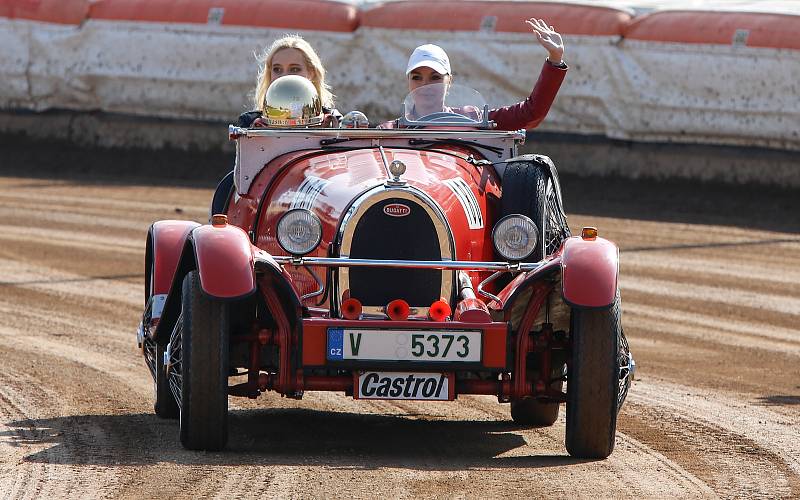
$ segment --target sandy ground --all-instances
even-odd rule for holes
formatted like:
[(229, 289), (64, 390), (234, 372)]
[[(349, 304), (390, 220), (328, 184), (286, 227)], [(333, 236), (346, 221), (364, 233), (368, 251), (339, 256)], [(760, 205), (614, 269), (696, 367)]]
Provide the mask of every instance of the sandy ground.
[(161, 420), (152, 415), (152, 381), (135, 344), (135, 329), (141, 313), (144, 237), (150, 221), (165, 218), (205, 219), (211, 190), (206, 188), (160, 187), (132, 182), (84, 182), (79, 178), (47, 179), (0, 176), (0, 498), (193, 497), (484, 498), (494, 497), (737, 498), (800, 497), (800, 228), (795, 193), (754, 192), (744, 189), (571, 178), (563, 180), (571, 226), (593, 225), (620, 246), (623, 323), (640, 371), (619, 420), (616, 449), (606, 461), (570, 459), (563, 446), (564, 411), (552, 429), (525, 429), (511, 423), (508, 407), (489, 397), (464, 397), (453, 403), (359, 402), (334, 393), (309, 393), (301, 402), (268, 395), (253, 401), (232, 398), (230, 448), (224, 453), (187, 452), (180, 447), (176, 422)]

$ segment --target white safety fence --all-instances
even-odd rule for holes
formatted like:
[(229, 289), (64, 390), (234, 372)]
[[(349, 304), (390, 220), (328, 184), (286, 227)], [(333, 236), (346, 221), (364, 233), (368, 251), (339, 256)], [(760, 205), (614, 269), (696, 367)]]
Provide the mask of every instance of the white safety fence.
[[(635, 141), (669, 141), (762, 146), (800, 151), (800, 50), (712, 44), (690, 44), (622, 39), (616, 36), (581, 36), (566, 36), (566, 59), (571, 69), (542, 130), (594, 134)], [(239, 113), (251, 108), (250, 95), (255, 85), (257, 69), (255, 53), (289, 30), (237, 26), (114, 21), (89, 19), (80, 25), (65, 25), (0, 17), (0, 109), (100, 111), (140, 116), (192, 120), (233, 121)], [(320, 52), (341, 111), (361, 108), (374, 122), (398, 115), (406, 91), (405, 64), (414, 46), (427, 42), (440, 44), (449, 53), (457, 82), (478, 89), (492, 107), (519, 101), (530, 93), (546, 54), (530, 34), (451, 31), (420, 31), (361, 27), (352, 33), (315, 31), (299, 32)]]
[(784, 149), (800, 149), (800, 50), (697, 44), (693, 45), (633, 40), (626, 40), (616, 53), (615, 71), (609, 74), (614, 90), (606, 102), (608, 114), (604, 118), (606, 135), (615, 138), (655, 141), (685, 141), (718, 144), (756, 145)]

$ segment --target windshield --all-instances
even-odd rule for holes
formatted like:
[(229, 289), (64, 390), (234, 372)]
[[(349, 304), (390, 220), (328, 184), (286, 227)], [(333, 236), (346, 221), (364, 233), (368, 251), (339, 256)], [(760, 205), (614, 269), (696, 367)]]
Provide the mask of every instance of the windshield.
[(466, 126), (471, 127), (488, 126), (485, 115), (486, 104), (484, 98), (475, 90), (465, 86), (454, 84), (437, 83), (419, 87), (408, 94), (404, 101), (404, 107), (403, 118), (407, 125)]

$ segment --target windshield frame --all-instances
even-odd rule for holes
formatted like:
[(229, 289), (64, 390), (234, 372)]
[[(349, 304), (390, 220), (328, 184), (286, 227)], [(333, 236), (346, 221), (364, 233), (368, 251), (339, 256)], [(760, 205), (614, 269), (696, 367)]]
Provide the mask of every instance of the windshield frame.
[[(406, 111), (404, 106), (397, 123), (402, 127), (413, 127), (417, 128), (436, 127), (480, 129), (485, 130), (495, 129), (496, 123), (488, 119), (489, 107), (485, 104), (482, 111), (482, 121), (471, 120), (469, 117), (453, 112), (454, 120), (441, 120), (431, 121), (409, 120), (406, 115)], [(456, 115), (462, 118), (455, 119)]]
[[(402, 102), (402, 109), (397, 124), (402, 127), (425, 128), (431, 127), (442, 128), (454, 128), (489, 129), (494, 128), (494, 123), (488, 120), (488, 106), (483, 96), (476, 90), (471, 87), (450, 82), (435, 82), (413, 88), (405, 97)], [(424, 120), (419, 118), (429, 117)]]

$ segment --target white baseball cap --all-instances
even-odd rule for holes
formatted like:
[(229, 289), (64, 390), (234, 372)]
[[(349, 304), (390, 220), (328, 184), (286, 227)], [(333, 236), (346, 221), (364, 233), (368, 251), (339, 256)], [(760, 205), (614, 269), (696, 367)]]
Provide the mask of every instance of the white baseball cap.
[(407, 75), (413, 70), (420, 67), (425, 66), (430, 68), (442, 75), (451, 74), (450, 62), (446, 52), (439, 46), (432, 44), (426, 44), (417, 47), (413, 52), (409, 59), (406, 74)]

